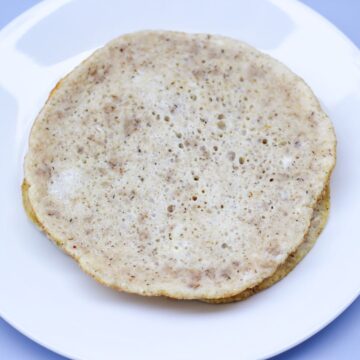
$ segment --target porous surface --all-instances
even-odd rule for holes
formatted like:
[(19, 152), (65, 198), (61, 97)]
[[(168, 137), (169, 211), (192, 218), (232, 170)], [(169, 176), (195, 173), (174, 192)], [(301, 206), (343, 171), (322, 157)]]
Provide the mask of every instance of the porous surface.
[(121, 36), (96, 52), (59, 83), (35, 121), (30, 137), (28, 153), (25, 160), (25, 177), (26, 199), (38, 224), (56, 244), (77, 260), (81, 267), (99, 281), (120, 290), (146, 295), (161, 295), (189, 299), (212, 299), (228, 297), (253, 287), (272, 275), (276, 270), (299, 246), (308, 230), (315, 206), (327, 182), (335, 162), (335, 137), (331, 123), (308, 86), (282, 64), (241, 42), (219, 36), (149, 31)]
[(313, 216), (307, 233), (305, 236), (304, 240), (300, 245), (293, 253), (289, 255), (285, 262), (278, 267), (274, 274), (267, 278), (257, 285), (252, 288), (249, 288), (236, 295), (225, 298), (212, 300), (210, 299), (202, 300), (209, 303), (229, 303), (244, 300), (257, 293), (270, 287), (282, 279), (293, 270), (298, 263), (305, 257), (315, 244), (326, 223), (328, 217), (330, 206), (330, 191), (328, 186), (326, 186), (323, 194), (314, 209)]

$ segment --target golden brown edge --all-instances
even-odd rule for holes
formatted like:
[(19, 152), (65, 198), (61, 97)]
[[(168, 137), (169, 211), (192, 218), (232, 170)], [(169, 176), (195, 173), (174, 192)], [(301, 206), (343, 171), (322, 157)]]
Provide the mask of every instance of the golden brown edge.
[[(327, 184), (324, 190), (321, 198), (318, 202), (316, 206), (320, 211), (320, 221), (315, 229), (313, 234), (308, 234), (304, 237), (304, 241), (308, 241), (309, 246), (304, 249), (301, 246), (288, 256), (285, 262), (280, 265), (273, 275), (265, 279), (259, 284), (251, 288), (249, 288), (236, 295), (219, 299), (201, 299), (200, 301), (217, 304), (235, 302), (244, 300), (257, 293), (270, 287), (288, 275), (303, 259), (309, 252), (315, 244), (318, 238), (325, 226), (328, 218), (330, 206), (330, 193), (329, 184)], [(311, 235), (311, 239), (307, 237)]]
[[(326, 208), (321, 214), (321, 220), (317, 229), (315, 238), (311, 241), (311, 245), (303, 252), (297, 250), (288, 256), (284, 263), (280, 265), (273, 275), (265, 279), (259, 284), (251, 288), (245, 290), (238, 294), (216, 299), (197, 299), (201, 301), (215, 304), (228, 303), (245, 300), (247, 298), (263, 290), (268, 288), (285, 277), (289, 273), (294, 269), (297, 264), (301, 261), (312, 248), (325, 225), (328, 217), (330, 205), (330, 196), (329, 185), (326, 185), (317, 206), (321, 203), (324, 203), (319, 206)], [(22, 195), (24, 208), (30, 220), (42, 230), (47, 236), (51, 240), (66, 253), (76, 260), (81, 269), (91, 276), (97, 281), (118, 291), (123, 291), (119, 287), (104, 282), (101, 278), (97, 277), (92, 274), (84, 267), (80, 263), (79, 258), (70, 253), (65, 249), (61, 240), (54, 237), (38, 219), (29, 199), (28, 194), (29, 185), (24, 178), (22, 185)], [(163, 296), (170, 297), (167, 293), (161, 293), (153, 296)]]

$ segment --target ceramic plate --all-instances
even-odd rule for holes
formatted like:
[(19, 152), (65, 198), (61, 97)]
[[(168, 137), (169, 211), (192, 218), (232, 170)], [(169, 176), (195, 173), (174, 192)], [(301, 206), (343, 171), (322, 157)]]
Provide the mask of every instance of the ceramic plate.
[[(0, 315), (16, 328), (37, 342), (65, 356), (81, 359), (217, 359), (228, 358), (249, 359), (269, 357), (297, 344), (321, 329), (338, 315), (360, 294), (360, 245), (359, 240), (360, 188), (360, 54), (356, 47), (327, 21), (298, 2), (287, 0), (255, 0), (251, 1), (221, 0), (196, 1), (138, 0), (127, 1), (107, 0), (50, 0), (42, 3), (22, 15), (0, 32), (0, 222)], [(84, 274), (70, 258), (63, 254), (30, 223), (22, 208), (20, 191), (23, 158), (31, 125), (51, 89), (58, 80), (95, 49), (118, 35), (141, 29), (165, 29), (222, 34), (243, 40), (279, 59), (306, 80), (316, 93), (335, 125), (338, 141), (338, 161), (331, 183), (332, 203), (329, 221), (313, 250), (284, 280), (271, 288), (243, 302), (217, 306), (194, 302), (179, 302), (158, 298), (148, 298), (118, 293), (100, 285)]]

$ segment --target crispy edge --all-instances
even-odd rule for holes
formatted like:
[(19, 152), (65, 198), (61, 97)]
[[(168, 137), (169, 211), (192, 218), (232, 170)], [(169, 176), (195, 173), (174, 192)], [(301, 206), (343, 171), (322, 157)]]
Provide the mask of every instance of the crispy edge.
[(316, 227), (313, 231), (309, 231), (303, 239), (307, 246), (302, 247), (303, 243), (293, 253), (289, 255), (285, 262), (279, 266), (275, 273), (261, 282), (261, 283), (238, 294), (230, 297), (226, 297), (219, 299), (202, 299), (199, 301), (216, 304), (236, 302), (244, 300), (257, 293), (270, 287), (288, 275), (302, 260), (309, 252), (315, 244), (318, 238), (325, 226), (328, 218), (330, 206), (330, 194), (329, 185), (326, 185), (322, 197), (318, 202), (314, 211), (319, 211), (320, 220)]
[[(304, 258), (314, 245), (318, 237), (324, 228), (328, 218), (330, 203), (330, 196), (329, 185), (326, 185), (321, 198), (317, 203), (317, 207), (320, 212), (320, 221), (313, 235), (309, 242), (309, 246), (304, 249), (300, 247), (294, 252), (290, 254), (284, 263), (280, 265), (273, 275), (267, 278), (257, 285), (252, 288), (247, 289), (238, 294), (217, 299), (197, 299), (200, 301), (215, 304), (231, 303), (244, 300), (257, 293), (270, 287), (282, 279), (295, 268), (298, 263)], [(119, 287), (106, 283), (100, 278), (95, 276), (91, 273), (81, 264), (80, 259), (67, 251), (63, 245), (63, 242), (51, 235), (44, 225), (39, 220), (32, 206), (28, 195), (28, 191), (30, 186), (24, 178), (21, 188), (22, 188), (22, 192), (23, 206), (29, 218), (40, 230), (44, 232), (49, 239), (75, 260), (76, 260), (81, 269), (91, 276), (97, 281), (102, 284), (119, 291), (123, 291)], [(164, 296), (169, 297), (167, 293), (161, 293), (158, 295), (153, 296)], [(306, 236), (307, 238), (308, 234), (304, 237), (304, 241), (307, 241)]]

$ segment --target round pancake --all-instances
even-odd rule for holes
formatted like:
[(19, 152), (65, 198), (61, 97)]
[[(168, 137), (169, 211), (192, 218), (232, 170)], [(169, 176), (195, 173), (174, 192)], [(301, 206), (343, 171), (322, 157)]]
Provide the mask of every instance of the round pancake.
[(335, 136), (331, 123), (308, 86), (282, 64), (241, 42), (218, 36), (150, 31), (121, 36), (96, 52), (59, 83), (35, 121), (30, 137), (28, 153), (25, 160), (25, 184), (27, 200), (38, 223), (53, 241), (76, 260), (82, 268), (97, 280), (116, 289), (144, 295), (160, 295), (188, 299), (219, 299), (238, 294), (270, 277), (276, 270), (299, 246), (308, 230), (315, 206), (335, 164)]
[(264, 280), (259, 284), (252, 288), (248, 288), (239, 294), (226, 298), (213, 300), (209, 299), (201, 300), (210, 303), (229, 303), (244, 300), (257, 293), (268, 288), (284, 278), (288, 273), (292, 271), (295, 267), (308, 253), (312, 248), (317, 240), (325, 225), (329, 214), (330, 204), (330, 193), (329, 186), (327, 185), (321, 198), (315, 208), (309, 229), (303, 241), (297, 249), (293, 253), (289, 255), (285, 262), (279, 266), (275, 273), (268, 278)]

